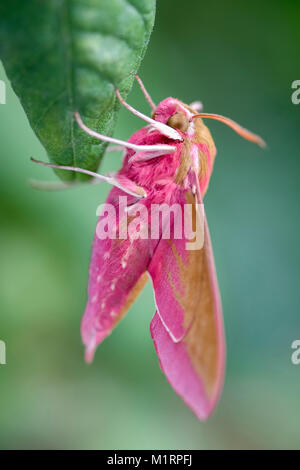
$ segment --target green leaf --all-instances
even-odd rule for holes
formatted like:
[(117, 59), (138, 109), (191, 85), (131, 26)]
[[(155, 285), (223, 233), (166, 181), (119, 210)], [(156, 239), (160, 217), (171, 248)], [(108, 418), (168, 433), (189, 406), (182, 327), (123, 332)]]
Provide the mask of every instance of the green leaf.
[[(93, 129), (105, 135), (112, 135), (119, 106), (113, 88), (119, 88), (123, 97), (127, 96), (138, 68), (145, 52), (153, 26), (155, 13), (155, 0), (1, 0), (0, 11), (0, 56), (12, 85), (23, 106), (32, 127), (47, 151), (51, 161), (58, 164), (71, 165), (96, 171), (106, 146), (98, 141), (86, 135), (76, 124), (73, 117), (73, 111), (78, 110), (86, 124)], [(62, 179), (69, 180), (83, 177), (72, 172), (59, 171), (59, 175)]]

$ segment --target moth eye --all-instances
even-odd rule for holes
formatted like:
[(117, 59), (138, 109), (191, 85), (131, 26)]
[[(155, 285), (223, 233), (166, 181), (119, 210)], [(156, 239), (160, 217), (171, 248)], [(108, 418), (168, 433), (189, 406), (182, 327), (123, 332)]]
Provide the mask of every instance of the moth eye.
[(169, 119), (167, 123), (170, 127), (177, 129), (178, 129), (183, 132), (186, 132), (189, 126), (189, 121), (187, 117), (184, 113), (180, 112), (179, 112), (177, 113), (176, 113), (172, 116)]

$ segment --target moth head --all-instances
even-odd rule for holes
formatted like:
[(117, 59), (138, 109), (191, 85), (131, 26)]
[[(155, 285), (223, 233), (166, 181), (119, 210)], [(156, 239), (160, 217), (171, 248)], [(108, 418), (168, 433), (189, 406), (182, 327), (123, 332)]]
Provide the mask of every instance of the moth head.
[(170, 97), (160, 102), (152, 116), (156, 121), (161, 122), (183, 133), (187, 133), (192, 121), (192, 117), (195, 112), (194, 110), (175, 98)]
[(167, 125), (181, 133), (183, 138), (194, 136), (199, 143), (205, 143), (210, 150), (215, 149), (209, 130), (204, 124), (202, 119), (207, 118), (216, 120), (222, 122), (230, 127), (244, 138), (253, 142), (263, 147), (266, 145), (263, 139), (249, 131), (230, 119), (221, 115), (202, 112), (202, 104), (199, 102), (195, 102), (190, 105), (185, 104), (179, 100), (171, 97), (170, 97), (160, 102), (153, 113), (152, 118), (159, 122)]
[(184, 133), (187, 132), (190, 123), (189, 119), (186, 115), (185, 113), (180, 110), (174, 114), (168, 119), (167, 124), (168, 125), (173, 128), (179, 130)]

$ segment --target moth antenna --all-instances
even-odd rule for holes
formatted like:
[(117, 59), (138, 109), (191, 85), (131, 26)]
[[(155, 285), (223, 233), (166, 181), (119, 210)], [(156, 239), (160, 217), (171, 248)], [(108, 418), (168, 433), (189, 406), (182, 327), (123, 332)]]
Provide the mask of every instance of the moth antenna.
[[(83, 131), (95, 138), (121, 146), (127, 148), (132, 149), (139, 152), (146, 152), (158, 150), (163, 150), (167, 153), (172, 153), (176, 151), (176, 147), (169, 145), (165, 144), (153, 145), (139, 145), (117, 139), (100, 134), (92, 130), (85, 125), (82, 120), (78, 112), (74, 112), (74, 116), (78, 124)], [(169, 126), (164, 126), (170, 129)], [(178, 134), (180, 138), (182, 137)]]
[(242, 137), (247, 140), (248, 140), (257, 144), (261, 147), (266, 147), (266, 144), (263, 139), (259, 136), (253, 133), (241, 126), (237, 123), (229, 118), (225, 117), (221, 115), (208, 113), (201, 113), (192, 116), (192, 119), (199, 118), (207, 118), (217, 120), (221, 122), (222, 122), (230, 127)]
[(103, 181), (106, 181), (107, 177), (94, 172), (76, 167), (70, 166), (61, 165), (53, 164), (50, 163), (37, 160), (32, 157), (31, 156), (31, 161), (40, 165), (57, 169), (76, 172), (86, 174), (95, 178), (99, 179)]
[(138, 75), (136, 74), (135, 76), (137, 81), (138, 81), (140, 87), (145, 97), (145, 98), (150, 106), (152, 112), (155, 112), (156, 108), (156, 106), (152, 99), (150, 95), (147, 91), (142, 81)]
[(135, 196), (139, 198), (144, 197), (144, 195), (139, 194), (126, 188), (116, 180), (113, 176), (105, 176), (88, 170), (70, 166), (60, 165), (53, 164), (37, 160), (32, 157), (31, 156), (31, 161), (40, 165), (57, 169), (61, 170), (72, 171), (89, 175), (101, 181), (106, 182), (121, 189), (125, 192), (131, 195)]
[(183, 140), (180, 134), (173, 128), (167, 125), (157, 121), (149, 117), (138, 111), (124, 101), (118, 89), (115, 89), (115, 92), (121, 104), (127, 109), (135, 115), (139, 117), (144, 120), (150, 124), (157, 130), (164, 135), (174, 140), (178, 140), (182, 141)]

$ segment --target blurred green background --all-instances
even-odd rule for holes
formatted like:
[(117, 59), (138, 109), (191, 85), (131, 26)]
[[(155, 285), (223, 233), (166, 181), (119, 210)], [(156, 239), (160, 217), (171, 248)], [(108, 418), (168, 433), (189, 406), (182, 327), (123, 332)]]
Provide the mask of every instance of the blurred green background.
[[(140, 74), (156, 102), (168, 96), (175, 96), (186, 102), (202, 99), (206, 111), (227, 115), (262, 136), (269, 143), (266, 152), (242, 139), (220, 123), (209, 122), (218, 150), (214, 173), (206, 199), (206, 210), (211, 230), (223, 303), (228, 349), (227, 371), (224, 392), (217, 410), (208, 422), (200, 423), (167, 383), (159, 368), (149, 332), (149, 324), (154, 311), (152, 292), (149, 284), (127, 316), (111, 336), (101, 345), (91, 366), (84, 364), (79, 328), (85, 304), (90, 247), (96, 222), (96, 206), (103, 201), (109, 189), (107, 185), (83, 186), (63, 192), (43, 193), (29, 189), (29, 178), (55, 179), (50, 169), (37, 167), (29, 161), (29, 156), (46, 161), (45, 152), (30, 128), (26, 117), (1, 67), (0, 76), (7, 84), (7, 105), (0, 105), (1, 170), (0, 175), (0, 297), (1, 301), (0, 338), (7, 344), (7, 365), (0, 367), (0, 448), (195, 449), (300, 448), (300, 367), (291, 363), (291, 341), (300, 339), (299, 290), (300, 251), (299, 246), (300, 107), (291, 103), (291, 82), (299, 78), (300, 4), (295, 1), (197, 1), (159, 1), (155, 28)], [(126, 139), (144, 124), (122, 109), (115, 135)], [(130, 103), (145, 113), (149, 110), (136, 84), (129, 97)], [(117, 169), (120, 165), (120, 155), (107, 153), (100, 172)]]

